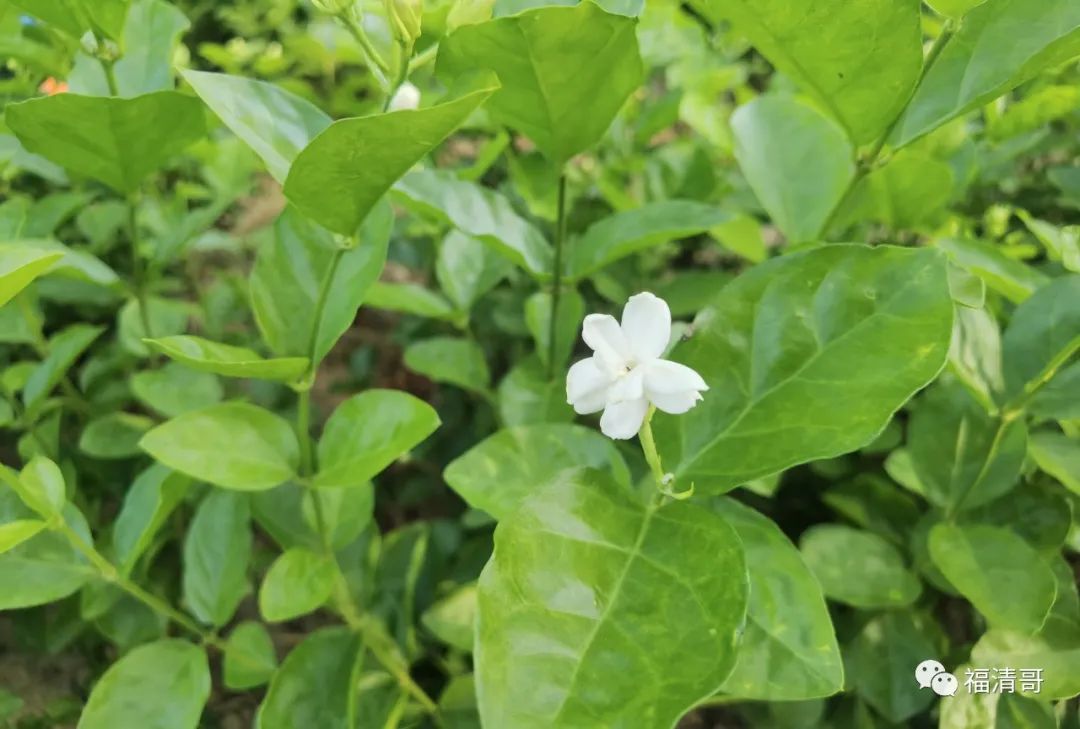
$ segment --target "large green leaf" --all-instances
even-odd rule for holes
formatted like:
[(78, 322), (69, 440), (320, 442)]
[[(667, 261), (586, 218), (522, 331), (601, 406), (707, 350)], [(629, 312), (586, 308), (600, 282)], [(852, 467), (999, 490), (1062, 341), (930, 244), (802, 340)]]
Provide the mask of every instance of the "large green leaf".
[(246, 574), (251, 555), (252, 539), (247, 495), (213, 489), (200, 504), (188, 530), (184, 544), (183, 590), (185, 602), (202, 623), (219, 627), (229, 622), (248, 589)]
[(775, 223), (793, 244), (817, 239), (846, 192), (855, 174), (854, 151), (842, 128), (809, 105), (787, 96), (763, 96), (739, 108), (731, 118), (736, 158), (751, 187)]
[(552, 482), (497, 526), (495, 552), (480, 578), (476, 660), (480, 713), (485, 726), (522, 729), (573, 726), (645, 729), (669, 729), (694, 703), (718, 690), (734, 664), (737, 635), (744, 620), (748, 589), (743, 555), (736, 532), (717, 514), (685, 502), (646, 508), (627, 488), (601, 472), (581, 469)]
[(453, 78), (480, 69), (496, 72), (502, 86), (486, 106), (498, 121), (529, 136), (556, 167), (600, 140), (629, 95), (641, 84), (643, 72), (635, 31), (636, 21), (626, 16), (609, 14), (590, 1), (573, 7), (542, 7), (516, 15), (461, 27), (440, 43), (437, 71), (442, 78)]
[(196, 729), (200, 724), (200, 717), (211, 690), (211, 678), (206, 654), (202, 648), (182, 640), (170, 639), (151, 643), (134, 649), (109, 668), (94, 687), (79, 720), (78, 729), (119, 729), (127, 727), (153, 727), (157, 729)]
[(353, 698), (357, 679), (359, 642), (354, 633), (343, 627), (322, 629), (310, 634), (286, 658), (274, 676), (256, 717), (256, 729), (296, 729), (300, 727), (317, 727), (321, 729), (353, 729), (355, 709)]
[(897, 146), (904, 145), (929, 132), (953, 118), (992, 100), (1044, 69), (1061, 63), (1080, 54), (1080, 6), (1071, 0), (1046, 0), (1036, 3), (1026, 0), (989, 0), (966, 15), (956, 33), (947, 43), (916, 89), (890, 140)]
[(710, 387), (701, 403), (685, 415), (656, 415), (654, 425), (661, 456), (680, 482), (696, 482), (698, 491), (717, 493), (802, 462), (847, 453), (871, 442), (905, 401), (938, 374), (945, 361), (951, 333), (953, 309), (943, 257), (935, 251), (887, 247), (827, 246), (779, 258), (750, 270), (721, 290), (711, 307), (699, 314), (691, 338), (676, 349), (672, 358), (696, 369)]
[(482, 242), (507, 259), (538, 277), (551, 275), (553, 251), (542, 233), (514, 210), (507, 199), (493, 191), (457, 178), (452, 172), (423, 170), (407, 174), (394, 188), (405, 204), (422, 214), (444, 221), (470, 236)]
[(43, 361), (35, 368), (26, 381), (22, 395), (27, 410), (32, 412), (63, 379), (73, 364), (104, 330), (103, 327), (84, 324), (73, 324), (53, 336), (48, 343), (48, 352)]
[(318, 445), (319, 471), (314, 480), (315, 485), (322, 487), (350, 487), (361, 486), (428, 437), (441, 424), (438, 415), (430, 405), (404, 392), (374, 389), (356, 395), (339, 405), (327, 421)]
[(389, 202), (377, 205), (360, 230), (358, 246), (347, 249), (339, 249), (333, 235), (292, 210), (286, 211), (276, 222), (274, 237), (260, 248), (249, 282), (252, 307), (261, 332), (269, 345), (278, 355), (309, 358), (316, 365), (351, 325), (368, 289), (377, 279), (384, 266), (393, 218)]
[(831, 695), (844, 689), (844, 671), (834, 629), (818, 582), (803, 561), (798, 551), (771, 520), (731, 499), (723, 498), (716, 501), (715, 508), (735, 529), (745, 549), (750, 583), (750, 596), (746, 624), (734, 669), (723, 685), (722, 692), (737, 698), (770, 701), (796, 701)]
[(628, 485), (630, 478), (624, 461), (612, 441), (592, 429), (570, 424), (535, 424), (504, 429), (485, 439), (448, 465), (443, 474), (446, 483), (473, 507), (485, 511), (500, 520), (510, 516), (522, 501), (538, 491), (565, 469), (584, 467), (608, 470), (617, 483)]
[(567, 269), (568, 276), (573, 279), (587, 276), (615, 261), (646, 248), (669, 241), (700, 234), (731, 219), (732, 215), (715, 206), (688, 200), (663, 200), (608, 216), (591, 226), (572, 244)]
[(1038, 691), (1024, 691), (1021, 682), (1017, 682), (1017, 692), (1042, 701), (1070, 698), (1080, 694), (1080, 622), (1065, 620), (1051, 615), (1043, 629), (1033, 635), (1021, 631), (1001, 630), (992, 630), (984, 634), (972, 650), (972, 662), (979, 666), (990, 666), (1041, 669), (1043, 681), (1037, 684)]
[(259, 611), (267, 622), (279, 622), (296, 618), (316, 610), (328, 600), (334, 588), (336, 568), (329, 555), (298, 547), (287, 550), (272, 563), (264, 578), (259, 591)]
[(293, 477), (299, 461), (299, 447), (293, 428), (277, 415), (256, 406), (240, 402), (229, 402), (181, 415), (151, 430), (141, 439), (140, 446), (157, 460), (175, 470), (224, 488), (248, 491), (269, 489)]
[(272, 176), (280, 183), (284, 183), (294, 160), (309, 143), (332, 123), (332, 119), (313, 104), (273, 84), (248, 78), (223, 74), (185, 70), (181, 74), (211, 110), (220, 117), (224, 124), (261, 158)]
[(989, 502), (1006, 493), (1017, 484), (1026, 452), (1027, 430), (1023, 418), (1007, 421), (991, 417), (958, 383), (936, 385), (918, 402), (910, 421), (908, 450), (925, 498), (936, 506), (952, 511), (961, 508), (972, 508)]
[(794, 5), (784, 0), (705, 0), (709, 9), (729, 19), (777, 69), (794, 79), (845, 127), (855, 142), (861, 144), (878, 138), (901, 110), (919, 75), (922, 64), (920, 5), (916, 0), (868, 0), (855, 4), (842, 0), (810, 0)]
[(272, 639), (268, 631), (261, 623), (250, 621), (239, 624), (230, 634), (225, 647), (223, 665), (223, 677), (225, 686), (233, 690), (243, 690), (262, 685), (270, 679), (277, 667), (277, 657)]
[(211, 341), (197, 336), (177, 335), (155, 339), (149, 339), (144, 342), (153, 349), (193, 369), (231, 377), (244, 377), (289, 382), (297, 379), (306, 372), (309, 362), (305, 357), (265, 358), (250, 349)]
[(16, 244), (0, 245), (0, 306), (4, 305), (36, 278), (44, 274), (65, 255), (61, 252), (45, 250), (34, 247)]
[(991, 627), (1017, 630), (1030, 633), (1038, 630), (1043, 623), (1055, 599), (1056, 585), (1054, 574), (1038, 552), (1008, 529), (982, 525), (958, 526), (943, 523), (936, 526), (930, 532), (930, 553), (935, 564), (949, 581), (985, 616)]
[(133, 193), (148, 175), (158, 169), (205, 133), (204, 111), (196, 99), (174, 91), (162, 91), (128, 99), (61, 94), (8, 105), (5, 111), (5, 122), (26, 148), (76, 173), (100, 180), (121, 193)]
[(826, 596), (834, 600), (860, 608), (891, 608), (907, 606), (915, 601), (922, 591), (918, 578), (907, 569), (898, 550), (883, 538), (873, 533), (837, 524), (825, 524), (813, 527), (805, 532), (800, 539), (800, 551), (807, 565), (817, 578)]
[(1069, 275), (1057, 279), (1040, 289), (1017, 307), (1003, 336), (1003, 367), (1006, 395), (1012, 397), (1020, 395), (1051, 380), (1056, 373), (1080, 348), (1080, 275)]
[(459, 96), (425, 109), (407, 110), (337, 121), (318, 135), (294, 160), (284, 186), (285, 195), (303, 213), (327, 228), (344, 235), (353, 235), (374, 206), (399, 178), (437, 146), (499, 87), (492, 77), (472, 86)]

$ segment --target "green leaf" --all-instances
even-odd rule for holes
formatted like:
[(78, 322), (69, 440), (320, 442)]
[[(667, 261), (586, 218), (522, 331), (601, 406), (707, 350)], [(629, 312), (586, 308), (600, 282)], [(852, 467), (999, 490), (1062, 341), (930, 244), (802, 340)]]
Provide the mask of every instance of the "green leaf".
[(114, 524), (112, 541), (115, 558), (121, 574), (130, 575), (138, 560), (149, 548), (157, 533), (184, 498), (191, 484), (191, 479), (159, 464), (155, 464), (138, 475), (124, 496), (123, 504)]
[(373, 389), (354, 396), (338, 406), (326, 423), (318, 445), (319, 471), (314, 480), (316, 487), (350, 487), (361, 486), (427, 438), (441, 424), (438, 415), (430, 405), (409, 394), (393, 390)]
[(952, 511), (971, 508), (990, 502), (1012, 489), (1018, 481), (1026, 451), (1027, 431), (1023, 418), (1008, 421), (990, 417), (964, 388), (955, 383), (935, 385), (916, 405), (908, 428), (909, 438), (908, 449), (925, 498), (938, 507)]
[(207, 658), (203, 649), (180, 639), (168, 639), (138, 647), (110, 667), (94, 687), (79, 720), (78, 729), (118, 729), (122, 727), (154, 727), (158, 729), (196, 729), (200, 724), (200, 717), (211, 691), (211, 679)]
[(999, 666), (1025, 668), (1041, 668), (1043, 681), (1039, 686), (1039, 691), (1023, 691), (1021, 683), (1017, 682), (1017, 693), (1042, 701), (1070, 698), (1080, 694), (1080, 671), (1076, 670), (1080, 663), (1080, 624), (1074, 621), (1067, 621), (1052, 616), (1042, 630), (1032, 636), (1020, 631), (992, 630), (984, 634), (972, 650), (972, 663), (979, 666)]
[(817, 239), (827, 224), (833, 211), (841, 201), (855, 174), (854, 151), (842, 128), (812, 107), (787, 96), (764, 96), (740, 107), (732, 116), (731, 124), (735, 142), (735, 156), (749, 184), (775, 224), (780, 228), (791, 243), (800, 243)]
[[(163, 0), (135, 0), (126, 14), (112, 20), (114, 37), (123, 29), (123, 53), (113, 66), (118, 96), (131, 97), (174, 88), (173, 60), (180, 36), (192, 26), (182, 11), (174, 5)], [(107, 78), (98, 60), (80, 54), (75, 67), (84, 62), (96, 72), (97, 90), (85, 92), (103, 96), (110, 96)], [(83, 0), (91, 10), (96, 6), (126, 4), (126, 0)], [(72, 90), (81, 93), (85, 91), (73, 86)]]
[(435, 272), (441, 288), (460, 310), (467, 311), (479, 297), (496, 286), (509, 273), (510, 267), (507, 261), (493, 252), (480, 241), (457, 230), (452, 230), (445, 236), (438, 249)]
[(954, 172), (950, 165), (925, 153), (904, 150), (891, 158), (888, 163), (863, 177), (845, 200), (843, 208), (836, 218), (842, 222), (836, 227), (843, 227), (853, 222), (871, 220), (882, 223), (892, 229), (911, 229), (935, 217), (949, 202), (954, 190)]
[(827, 246), (781, 257), (755, 267), (721, 290), (712, 305), (698, 316), (691, 339), (677, 347), (672, 358), (697, 370), (711, 387), (700, 404), (683, 416), (656, 415), (653, 423), (660, 452), (681, 483), (695, 482), (699, 493), (717, 493), (809, 460), (838, 456), (871, 443), (905, 400), (935, 377), (945, 362), (951, 332), (953, 311), (944, 258), (934, 251), (887, 247)]
[(495, 120), (527, 135), (556, 167), (600, 140), (627, 98), (642, 82), (643, 68), (638, 49), (634, 19), (607, 13), (594, 3), (586, 2), (574, 7), (543, 7), (520, 14), (458, 28), (441, 42), (436, 70), (441, 79), (454, 78), (479, 69), (494, 71), (503, 86), (486, 105)]
[(442, 337), (438, 337), (415, 342), (409, 345), (404, 352), (404, 362), (408, 368), (436, 382), (452, 384), (465, 389), (483, 393), (487, 391), (490, 384), (490, 375), (483, 351), (478, 344), (471, 340)]
[(27, 410), (34, 411), (51, 391), (58, 385), (72, 365), (103, 331), (103, 327), (80, 324), (73, 324), (55, 335), (49, 340), (48, 353), (45, 358), (30, 375), (23, 388), (22, 397)]
[(537, 356), (533, 355), (519, 361), (502, 380), (499, 385), (497, 398), (499, 413), (503, 423), (508, 427), (550, 422), (572, 422), (576, 416), (566, 400), (565, 381), (560, 378), (549, 378)]
[(145, 416), (122, 412), (115, 412), (91, 420), (84, 429), (79, 440), (79, 449), (84, 453), (94, 458), (103, 459), (120, 459), (129, 458), (140, 453), (139, 442), (141, 438), (154, 424), (153, 420)]
[(901, 555), (894, 546), (878, 535), (838, 524), (826, 524), (812, 527), (803, 534), (800, 540), (800, 551), (807, 565), (817, 578), (826, 596), (834, 600), (860, 608), (887, 608), (907, 606), (914, 602), (921, 593), (920, 581), (905, 566)]
[(63, 474), (55, 462), (43, 456), (35, 456), (22, 470), (18, 476), (18, 482), (21, 487), (16, 489), (25, 504), (42, 516), (47, 518), (60, 514), (64, 509), (67, 502), (66, 486)]
[(568, 468), (586, 467), (609, 471), (615, 482), (628, 487), (630, 478), (625, 462), (612, 441), (592, 429), (573, 424), (535, 424), (504, 429), (485, 439), (448, 465), (443, 474), (446, 483), (472, 507), (483, 510), (499, 520), (509, 517), (521, 503)]
[(960, 18), (973, 8), (982, 4), (988, 0), (927, 0), (927, 4), (937, 13), (944, 16), (956, 19)]
[(270, 83), (238, 76), (189, 70), (183, 70), (182, 75), (204, 102), (222, 121), (226, 126), (261, 158), (271, 175), (280, 183), (284, 183), (294, 160), (305, 147), (332, 123), (331, 118), (310, 102)]
[(1022, 488), (1015, 489), (1005, 496), (978, 508), (966, 511), (957, 518), (961, 525), (972, 524), (996, 526), (1010, 530), (1040, 552), (1051, 553), (1058, 552), (1066, 541), (1072, 525), (1072, 508), (1067, 495), (1054, 485), (1031, 483)]
[(896, 146), (903, 146), (958, 116), (989, 102), (1045, 69), (1064, 62), (1080, 53), (1080, 6), (1070, 0), (1050, 0), (1036, 4), (1023, 0), (994, 0), (975, 8), (965, 16), (956, 33), (946, 44), (919, 84), (892, 133), (890, 141)]
[(1056, 590), (1056, 581), (1050, 568), (1039, 554), (1022, 539), (1007, 529), (982, 525), (960, 526), (942, 523), (931, 529), (929, 545), (932, 559), (944, 575), (986, 618), (991, 627), (1033, 632), (1042, 625), (1054, 601)]
[(280, 417), (259, 407), (240, 402), (229, 402), (181, 415), (151, 430), (140, 440), (140, 446), (158, 461), (173, 469), (224, 488), (245, 491), (270, 489), (294, 476), (299, 461), (299, 448), (293, 428)]
[[(384, 266), (393, 218), (389, 203), (382, 203), (374, 209), (360, 230), (358, 246), (346, 250), (340, 249), (333, 235), (291, 209), (276, 220), (274, 237), (259, 249), (249, 282), (252, 307), (260, 330), (272, 350), (282, 356), (310, 358), (312, 364), (317, 364), (351, 325), (368, 290), (377, 279)], [(319, 303), (324, 287), (326, 291), (324, 305), (320, 308)]]
[(63, 253), (17, 244), (0, 245), (0, 306), (4, 305), (35, 279), (47, 272), (53, 265), (63, 257)]
[(1057, 279), (1041, 288), (1017, 307), (1003, 336), (1003, 366), (1006, 396), (1015, 397), (1041, 386), (1052, 379), (1057, 372), (1080, 348), (1080, 275), (1069, 275)]
[(322, 628), (309, 635), (286, 658), (274, 676), (257, 714), (255, 726), (259, 729), (296, 729), (301, 726), (323, 729), (352, 729), (354, 725), (352, 718), (355, 710), (352, 699), (356, 686), (357, 656), (360, 646), (356, 635), (346, 627)]
[(706, 7), (727, 19), (781, 72), (794, 80), (847, 129), (854, 142), (861, 144), (877, 139), (902, 109), (919, 76), (922, 63), (922, 45), (919, 4), (910, 0), (870, 0), (856, 5), (842, 0), (812, 0), (794, 7), (784, 0), (709, 0)]
[(1001, 336), (996, 319), (983, 308), (969, 308), (961, 306), (957, 308), (949, 354), (949, 368), (987, 412), (996, 412), (996, 402), (1004, 388), (1001, 361)]
[(367, 304), (371, 307), (429, 318), (454, 321), (458, 316), (450, 302), (437, 293), (421, 285), (412, 283), (394, 283), (375, 282), (367, 294)]
[(248, 621), (240, 624), (232, 631), (225, 645), (223, 665), (223, 677), (226, 687), (235, 691), (250, 689), (267, 683), (277, 668), (277, 658), (272, 638), (264, 626), (254, 621)]
[(1028, 443), (1029, 452), (1038, 467), (1053, 477), (1075, 494), (1080, 495), (1080, 441), (1074, 440), (1059, 432), (1044, 430), (1032, 434)]
[(334, 588), (336, 568), (329, 557), (304, 548), (292, 548), (280, 555), (271, 565), (263, 580), (258, 597), (259, 611), (267, 622), (280, 622), (293, 619), (316, 610), (328, 600)]
[(525, 302), (525, 323), (536, 345), (536, 351), (542, 365), (550, 371), (561, 370), (565, 368), (569, 356), (579, 335), (580, 327), (585, 315), (585, 301), (576, 289), (567, 289), (560, 298), (556, 334), (555, 364), (550, 366), (549, 359), (550, 355), (552, 294), (546, 291), (539, 291), (531, 295)]
[(748, 589), (745, 564), (738, 536), (716, 513), (682, 501), (659, 507), (643, 507), (627, 488), (599, 471), (573, 471), (537, 493), (496, 528), (495, 552), (479, 581), (479, 622), (475, 656), (481, 719), (485, 726), (524, 728), (562, 726), (632, 726), (642, 729), (669, 729), (693, 704), (718, 690), (735, 662), (735, 646), (745, 615)]
[(1061, 420), (1080, 420), (1080, 361), (1064, 368), (1028, 400), (1026, 411), (1033, 416)]
[(5, 122), (26, 148), (73, 172), (99, 180), (121, 193), (133, 193), (147, 176), (162, 167), (205, 132), (204, 113), (197, 100), (174, 91), (162, 91), (129, 99), (61, 94), (8, 105), (5, 112)]
[(246, 495), (227, 491), (211, 490), (200, 504), (190, 525), (184, 543), (183, 593), (185, 602), (195, 616), (204, 624), (220, 627), (229, 622), (248, 589), (246, 575), (252, 549), (252, 536), (249, 521), (249, 509)]
[(35, 519), (22, 519), (0, 524), (0, 555), (4, 554), (37, 535), (47, 527), (46, 522)]
[(424, 627), (444, 643), (463, 652), (471, 653), (474, 645), (477, 604), (477, 588), (473, 583), (459, 588), (427, 609), (420, 618)]
[(615, 261), (647, 248), (670, 241), (695, 236), (730, 220), (732, 215), (715, 206), (688, 200), (664, 200), (648, 204), (608, 216), (593, 224), (571, 245), (567, 271), (568, 276), (572, 279), (585, 277)]
[(190, 368), (229, 377), (262, 379), (274, 381), (291, 382), (301, 377), (308, 368), (309, 361), (304, 357), (264, 358), (251, 349), (211, 341), (200, 337), (187, 335), (176, 335), (168, 337), (143, 340), (150, 348)]
[(746, 627), (742, 636), (735, 667), (720, 691), (735, 698), (770, 701), (796, 701), (832, 695), (844, 689), (844, 671), (834, 630), (820, 586), (802, 559), (798, 551), (771, 520), (731, 499), (723, 498), (716, 501), (714, 507), (736, 531), (745, 551), (750, 583), (750, 594)]
[(914, 677), (915, 667), (929, 657), (938, 655), (938, 641), (929, 621), (913, 611), (886, 611), (868, 622), (850, 646), (848, 672), (854, 685), (854, 691), (891, 722), (901, 723), (925, 710), (935, 698), (932, 691), (920, 688)]
[[(167, 335), (180, 334), (185, 330), (192, 307), (190, 303), (175, 299), (165, 299), (151, 296), (147, 298), (147, 310), (149, 314), (150, 328), (155, 335)], [(151, 354), (150, 349), (143, 341), (151, 335), (145, 329), (141, 312), (141, 303), (136, 299), (130, 299), (122, 308), (117, 318), (118, 333), (117, 338), (125, 350), (139, 357), (148, 358)]]
[(403, 202), (417, 213), (446, 223), (487, 245), (500, 255), (537, 277), (549, 277), (553, 264), (553, 251), (541, 232), (516, 212), (506, 198), (493, 191), (459, 179), (450, 170), (434, 171), (424, 170), (409, 173), (395, 185), (394, 189)]
[(981, 278), (989, 288), (1001, 294), (1014, 303), (1020, 303), (1049, 281), (1045, 275), (1021, 262), (1004, 255), (997, 246), (983, 241), (960, 239), (942, 239), (935, 241), (935, 245), (945, 251), (953, 261)]
[(370, 211), (400, 177), (436, 147), (499, 87), (492, 77), (470, 87), (458, 96), (432, 107), (341, 120), (332, 124), (299, 153), (291, 167), (284, 186), (285, 195), (301, 212), (331, 230), (347, 236), (355, 233)]
[(176, 363), (168, 363), (160, 369), (136, 373), (131, 379), (131, 389), (137, 400), (153, 410), (167, 417), (174, 417), (190, 411), (210, 406), (220, 402), (224, 395), (222, 385), (214, 375), (204, 372), (198, 372)]

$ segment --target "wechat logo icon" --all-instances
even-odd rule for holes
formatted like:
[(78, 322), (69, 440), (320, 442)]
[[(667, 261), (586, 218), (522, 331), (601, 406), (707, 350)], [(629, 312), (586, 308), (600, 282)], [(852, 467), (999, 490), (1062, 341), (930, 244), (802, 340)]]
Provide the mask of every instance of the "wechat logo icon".
[(939, 696), (952, 696), (956, 694), (958, 686), (958, 680), (953, 674), (946, 672), (943, 664), (935, 660), (930, 659), (922, 662), (916, 667), (915, 677), (921, 689), (930, 688)]

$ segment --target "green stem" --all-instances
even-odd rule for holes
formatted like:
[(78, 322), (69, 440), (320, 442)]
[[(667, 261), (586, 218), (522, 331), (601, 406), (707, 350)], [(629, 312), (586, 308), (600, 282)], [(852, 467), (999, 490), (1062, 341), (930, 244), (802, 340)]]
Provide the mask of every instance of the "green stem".
[(98, 58), (103, 69), (110, 96), (116, 97), (119, 96), (117, 80), (115, 74), (115, 61), (110, 61), (103, 58)]
[(394, 97), (407, 78), (409, 73), (410, 67), (409, 60), (412, 51), (411, 47), (404, 43), (397, 43), (398, 55), (397, 73), (387, 92), (382, 109), (383, 114), (387, 112)]
[(434, 43), (430, 46), (414, 56), (409, 63), (409, 73), (425, 66), (436, 59), (439, 47), (438, 43)]
[(639, 433), (639, 438), (645, 458), (649, 466), (659, 493), (666, 488), (664, 481), (664, 473), (660, 457), (656, 447), (654, 438), (651, 428), (651, 420), (655, 411), (655, 406), (650, 405)]
[(296, 433), (300, 447), (301, 463), (301, 476), (310, 476), (313, 469), (313, 461), (312, 446), (310, 434), (310, 388), (305, 387), (298, 394), (296, 420)]
[(342, 258), (345, 252), (345, 248), (337, 248), (334, 252), (328, 270), (321, 283), (315, 308), (314, 317), (307, 348), (309, 359), (309, 378), (313, 383), (318, 365), (316, 358), (316, 351), (318, 343), (318, 337), (322, 318), (332, 285)]
[(549, 327), (548, 358), (548, 378), (553, 377), (554, 373), (557, 345), (557, 326), (562, 284), (563, 264), (563, 251), (566, 229), (566, 193), (567, 183), (565, 171), (559, 176), (556, 224), (554, 242), (554, 256), (553, 283)]
[(1035, 378), (1026, 383), (1022, 391), (1002, 408), (1003, 414), (1009, 417), (1015, 417), (1021, 412), (1038, 392), (1055, 377), (1058, 372), (1080, 349), (1080, 336), (1077, 336), (1058, 352)]
[(390, 69), (388, 65), (371, 42), (357, 19), (349, 12), (338, 16), (347, 29), (357, 42), (372, 72), (380, 86), (385, 92), (388, 88), (387, 75)]

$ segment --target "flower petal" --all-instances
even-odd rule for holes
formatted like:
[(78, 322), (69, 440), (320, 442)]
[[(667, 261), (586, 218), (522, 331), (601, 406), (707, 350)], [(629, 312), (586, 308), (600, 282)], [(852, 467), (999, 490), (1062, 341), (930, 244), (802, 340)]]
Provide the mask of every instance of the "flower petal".
[(608, 402), (613, 403), (640, 399), (645, 397), (644, 386), (644, 380), (645, 368), (638, 366), (625, 375), (616, 378), (608, 391)]
[(626, 369), (631, 357), (631, 352), (618, 322), (611, 315), (591, 314), (585, 317), (583, 324), (583, 340), (593, 350), (603, 365), (613, 374)]
[(668, 394), (653, 394), (649, 396), (648, 400), (660, 410), (669, 414), (681, 414), (686, 412), (703, 399), (699, 391), (687, 391), (684, 392)]
[(644, 398), (636, 400), (631, 400), (607, 404), (600, 421), (601, 431), (610, 438), (623, 440), (630, 438), (637, 434), (641, 427), (648, 409), (648, 401)]
[(568, 371), (566, 384), (567, 402), (574, 406), (575, 411), (580, 414), (587, 414), (597, 412), (603, 409), (607, 402), (608, 390), (613, 380), (606, 370), (599, 366), (595, 357), (589, 357), (574, 364)]
[(688, 366), (666, 360), (654, 360), (645, 366), (645, 382), (646, 396), (651, 399), (656, 396), (709, 390), (708, 386), (697, 372)]
[(630, 297), (623, 311), (621, 329), (637, 362), (642, 363), (662, 356), (668, 345), (671, 334), (671, 316), (669, 307), (665, 301), (647, 291)]

